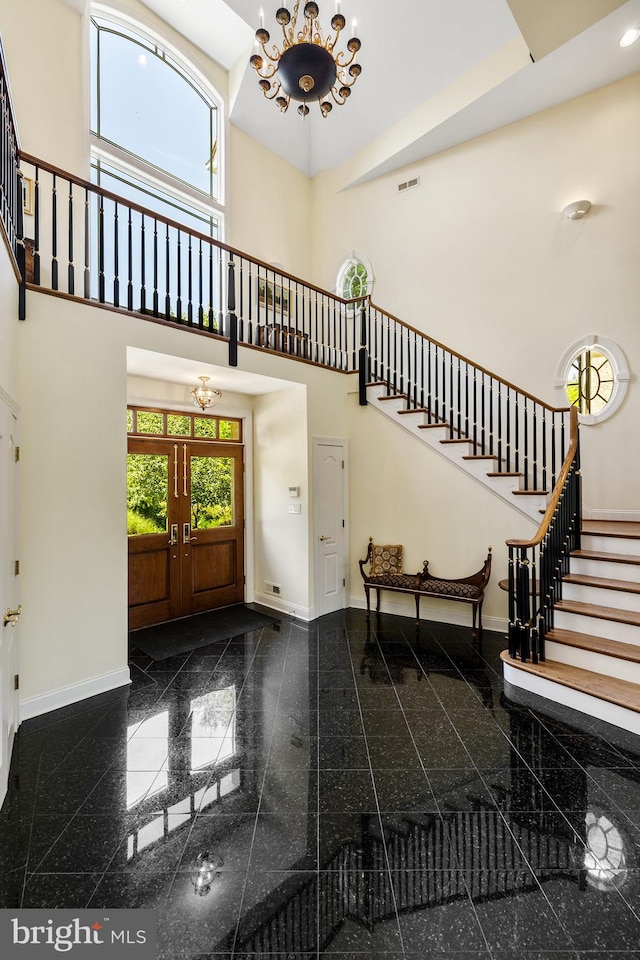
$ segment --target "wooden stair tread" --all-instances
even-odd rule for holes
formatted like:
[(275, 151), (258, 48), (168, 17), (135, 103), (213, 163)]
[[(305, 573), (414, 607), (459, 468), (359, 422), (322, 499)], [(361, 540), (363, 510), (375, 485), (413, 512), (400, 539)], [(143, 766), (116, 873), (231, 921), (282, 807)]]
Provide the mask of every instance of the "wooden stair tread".
[(527, 496), (525, 495), (536, 496), (547, 496), (550, 491), (538, 489), (531, 490), (519, 489), (511, 491), (514, 495)]
[(449, 429), (449, 424), (445, 422), (430, 422), (432, 423), (422, 424), (418, 425), (418, 429), (443, 428)]
[(398, 413), (400, 415), (415, 414), (417, 413), (420, 414), (428, 414), (428, 409), (424, 407), (417, 407), (413, 408), (399, 410)]
[(624, 563), (634, 565), (640, 565), (640, 556), (635, 556), (627, 554), (622, 554), (579, 549), (571, 552), (571, 557), (582, 559), (588, 559), (609, 562)]
[(617, 658), (631, 661), (640, 664), (640, 646), (577, 632), (553, 627), (546, 635), (546, 640), (551, 641)]
[(485, 454), (473, 454), (471, 455), (464, 455), (462, 459), (471, 461), (474, 460), (496, 460), (499, 458), (495, 455)]
[(640, 626), (640, 612), (618, 609), (590, 603), (567, 600), (556, 601), (555, 610), (606, 620)]
[(496, 472), (491, 472), (486, 475), (489, 477), (495, 478), (500, 477), (520, 477), (524, 475), (523, 473), (515, 471), (501, 471)]
[(636, 582), (579, 574), (568, 574), (562, 577), (563, 583), (571, 583), (589, 587), (593, 587), (637, 594), (640, 594), (640, 583)]
[(383, 402), (393, 400), (408, 400), (406, 394), (397, 393), (399, 394), (390, 394), (383, 396), (376, 397), (379, 402)]
[(440, 443), (445, 444), (468, 443), (472, 443), (471, 438), (461, 437), (457, 438), (449, 438), (441, 440), (440, 439)]
[(510, 657), (507, 650), (500, 652), (501, 659), (512, 667), (577, 690), (587, 694), (628, 709), (636, 713), (640, 713), (640, 687), (632, 682), (606, 676), (566, 664), (548, 660), (543, 663), (533, 664), (529, 662), (524, 663)]
[(640, 522), (636, 521), (617, 521), (583, 520), (581, 526), (581, 532), (587, 535), (610, 537), (615, 537), (623, 539), (640, 539)]

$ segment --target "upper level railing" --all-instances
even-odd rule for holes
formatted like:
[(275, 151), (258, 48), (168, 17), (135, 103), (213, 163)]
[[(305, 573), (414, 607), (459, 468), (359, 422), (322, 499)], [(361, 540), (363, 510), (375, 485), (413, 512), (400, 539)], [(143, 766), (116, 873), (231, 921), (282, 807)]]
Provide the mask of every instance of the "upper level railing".
[(14, 119), (8, 75), (3, 47), (0, 40), (0, 229), (4, 232), (7, 245), (12, 257), (16, 271), (20, 273), (20, 250), (19, 239), (22, 235), (22, 218), (23, 206), (21, 177), (19, 170), (19, 144)]

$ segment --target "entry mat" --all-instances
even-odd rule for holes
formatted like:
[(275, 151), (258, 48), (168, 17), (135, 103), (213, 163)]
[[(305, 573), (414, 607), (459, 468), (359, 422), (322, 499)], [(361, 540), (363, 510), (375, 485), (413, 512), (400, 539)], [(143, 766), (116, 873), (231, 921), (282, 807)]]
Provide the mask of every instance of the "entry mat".
[(261, 628), (278, 621), (279, 617), (266, 615), (241, 604), (211, 611), (132, 631), (129, 635), (130, 644), (157, 661)]

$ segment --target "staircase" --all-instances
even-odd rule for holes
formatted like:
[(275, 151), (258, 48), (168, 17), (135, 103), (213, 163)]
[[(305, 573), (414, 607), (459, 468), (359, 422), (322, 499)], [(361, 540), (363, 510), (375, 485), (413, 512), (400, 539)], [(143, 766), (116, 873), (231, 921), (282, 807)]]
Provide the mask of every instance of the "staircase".
[(581, 549), (572, 551), (569, 562), (570, 572), (562, 576), (562, 599), (555, 602), (554, 626), (546, 634), (544, 662), (534, 663), (513, 659), (505, 650), (502, 655), (506, 683), (539, 695), (640, 735), (640, 523), (625, 521), (582, 521)]
[(395, 422), (433, 450), (470, 476), (538, 525), (547, 505), (549, 490), (532, 488), (531, 477), (527, 477), (524, 470), (507, 470), (504, 459), (493, 453), (482, 452), (480, 443), (451, 425), (448, 421), (430, 416), (427, 407), (408, 405), (407, 394), (389, 392), (387, 384), (382, 382), (374, 382), (367, 385), (367, 401), (371, 407)]

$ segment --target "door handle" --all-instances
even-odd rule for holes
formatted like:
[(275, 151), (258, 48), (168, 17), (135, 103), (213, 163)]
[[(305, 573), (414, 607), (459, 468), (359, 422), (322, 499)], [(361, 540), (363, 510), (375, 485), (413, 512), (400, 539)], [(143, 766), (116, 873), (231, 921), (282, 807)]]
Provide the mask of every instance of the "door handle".
[(178, 524), (171, 524), (170, 531), (170, 540), (168, 541), (169, 545), (176, 545), (178, 542)]
[(8, 608), (4, 616), (3, 621), (5, 627), (9, 625), (13, 627), (15, 626), (19, 619), (22, 611), (22, 605), (20, 605), (15, 609)]
[(191, 528), (190, 523), (184, 523), (183, 528), (183, 543), (188, 544), (198, 539), (195, 537), (191, 537)]
[(331, 538), (330, 536), (322, 535), (320, 535), (319, 538), (320, 541), (324, 541), (332, 539)]

